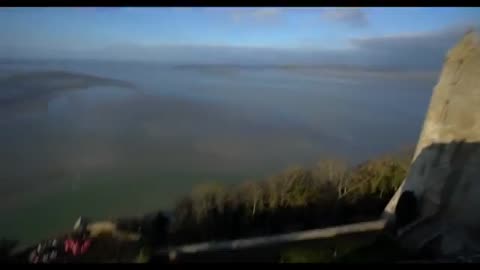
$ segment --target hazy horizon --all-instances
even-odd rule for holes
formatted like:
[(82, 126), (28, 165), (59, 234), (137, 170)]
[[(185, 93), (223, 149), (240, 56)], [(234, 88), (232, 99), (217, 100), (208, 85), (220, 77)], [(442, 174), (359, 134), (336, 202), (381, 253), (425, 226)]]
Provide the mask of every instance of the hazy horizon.
[(0, 11), (0, 34), (3, 40), (0, 46), (0, 58), (19, 59), (79, 59), (144, 61), (174, 64), (246, 64), (346, 65), (408, 70), (439, 70), (446, 52), (469, 28), (480, 29), (480, 8), (365, 8), (5, 8)]

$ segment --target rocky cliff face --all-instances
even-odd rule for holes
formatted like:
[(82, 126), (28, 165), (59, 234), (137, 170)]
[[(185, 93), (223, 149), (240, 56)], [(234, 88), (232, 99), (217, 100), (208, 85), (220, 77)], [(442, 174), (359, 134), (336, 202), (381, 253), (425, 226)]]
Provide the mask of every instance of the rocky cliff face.
[[(480, 207), (480, 39), (477, 33), (471, 31), (448, 53), (440, 78), (434, 90), (424, 124), (410, 169), (404, 184), (399, 193), (407, 190), (413, 192), (418, 201), (419, 209), (419, 215), (415, 221), (404, 229), (401, 238), (405, 245), (416, 250), (429, 245), (437, 255), (449, 255), (475, 253), (480, 249), (480, 216), (477, 212)], [(386, 210), (391, 212), (398, 197), (394, 197)]]

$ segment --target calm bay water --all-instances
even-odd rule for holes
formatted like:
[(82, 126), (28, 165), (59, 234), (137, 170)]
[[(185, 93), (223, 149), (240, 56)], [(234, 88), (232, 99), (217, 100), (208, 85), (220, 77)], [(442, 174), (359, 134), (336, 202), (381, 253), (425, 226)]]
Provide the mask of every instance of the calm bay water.
[[(38, 89), (39, 95), (28, 95), (28, 102), (0, 103), (0, 177), (1, 213), (0, 230), (5, 237), (31, 241), (71, 227), (78, 215), (102, 218), (123, 215), (137, 215), (157, 209), (168, 209), (180, 196), (189, 192), (195, 184), (212, 181), (234, 183), (247, 178), (259, 178), (293, 165), (310, 165), (326, 157), (340, 157), (355, 163), (416, 143), (436, 78), (436, 74), (350, 71), (338, 71), (319, 69), (283, 69), (268, 67), (179, 67), (145, 63), (114, 63), (87, 61), (33, 61), (28, 63), (0, 64), (0, 80), (12, 74), (35, 71), (65, 71), (127, 81), (133, 84), (134, 88), (123, 88), (112, 85), (92, 85), (80, 89), (59, 91), (47, 94), (32, 81), (28, 89)], [(16, 89), (0, 89), (0, 99), (8, 97), (17, 95)], [(62, 79), (52, 77), (45, 88)]]

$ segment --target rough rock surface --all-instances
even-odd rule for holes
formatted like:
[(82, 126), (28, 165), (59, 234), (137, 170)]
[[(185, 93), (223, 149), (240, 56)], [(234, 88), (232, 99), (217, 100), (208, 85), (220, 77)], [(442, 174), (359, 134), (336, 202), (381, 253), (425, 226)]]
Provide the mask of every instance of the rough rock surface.
[(416, 220), (401, 232), (401, 239), (406, 246), (417, 249), (430, 245), (438, 256), (475, 253), (480, 251), (480, 216), (477, 211), (480, 207), (480, 39), (477, 33), (470, 30), (455, 47), (448, 52), (439, 80), (434, 90), (424, 124), (410, 169), (406, 179), (400, 190), (385, 209), (387, 214), (393, 212), (400, 193), (406, 190), (413, 191), (418, 201), (419, 215)]

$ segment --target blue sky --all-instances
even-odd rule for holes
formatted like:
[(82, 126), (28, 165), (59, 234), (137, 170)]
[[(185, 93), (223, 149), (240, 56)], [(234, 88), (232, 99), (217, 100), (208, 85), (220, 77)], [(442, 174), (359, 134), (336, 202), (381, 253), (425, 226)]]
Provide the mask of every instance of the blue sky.
[[(321, 54), (359, 49), (363, 45), (375, 40), (385, 42), (385, 40), (408, 39), (413, 43), (419, 37), (442, 34), (457, 38), (451, 31), (463, 31), (468, 26), (480, 26), (480, 8), (272, 8), (119, 8), (0, 8), (0, 35), (2, 39), (0, 46), (0, 56), (11, 55), (21, 51), (35, 55), (58, 55), (79, 52), (98, 52), (112, 47), (117, 48), (130, 47), (124, 51), (131, 58), (137, 57), (131, 48), (136, 46), (151, 47), (174, 46), (213, 47), (244, 49), (253, 48), (302, 52), (313, 51)], [(143, 58), (139, 52), (138, 58)]]

